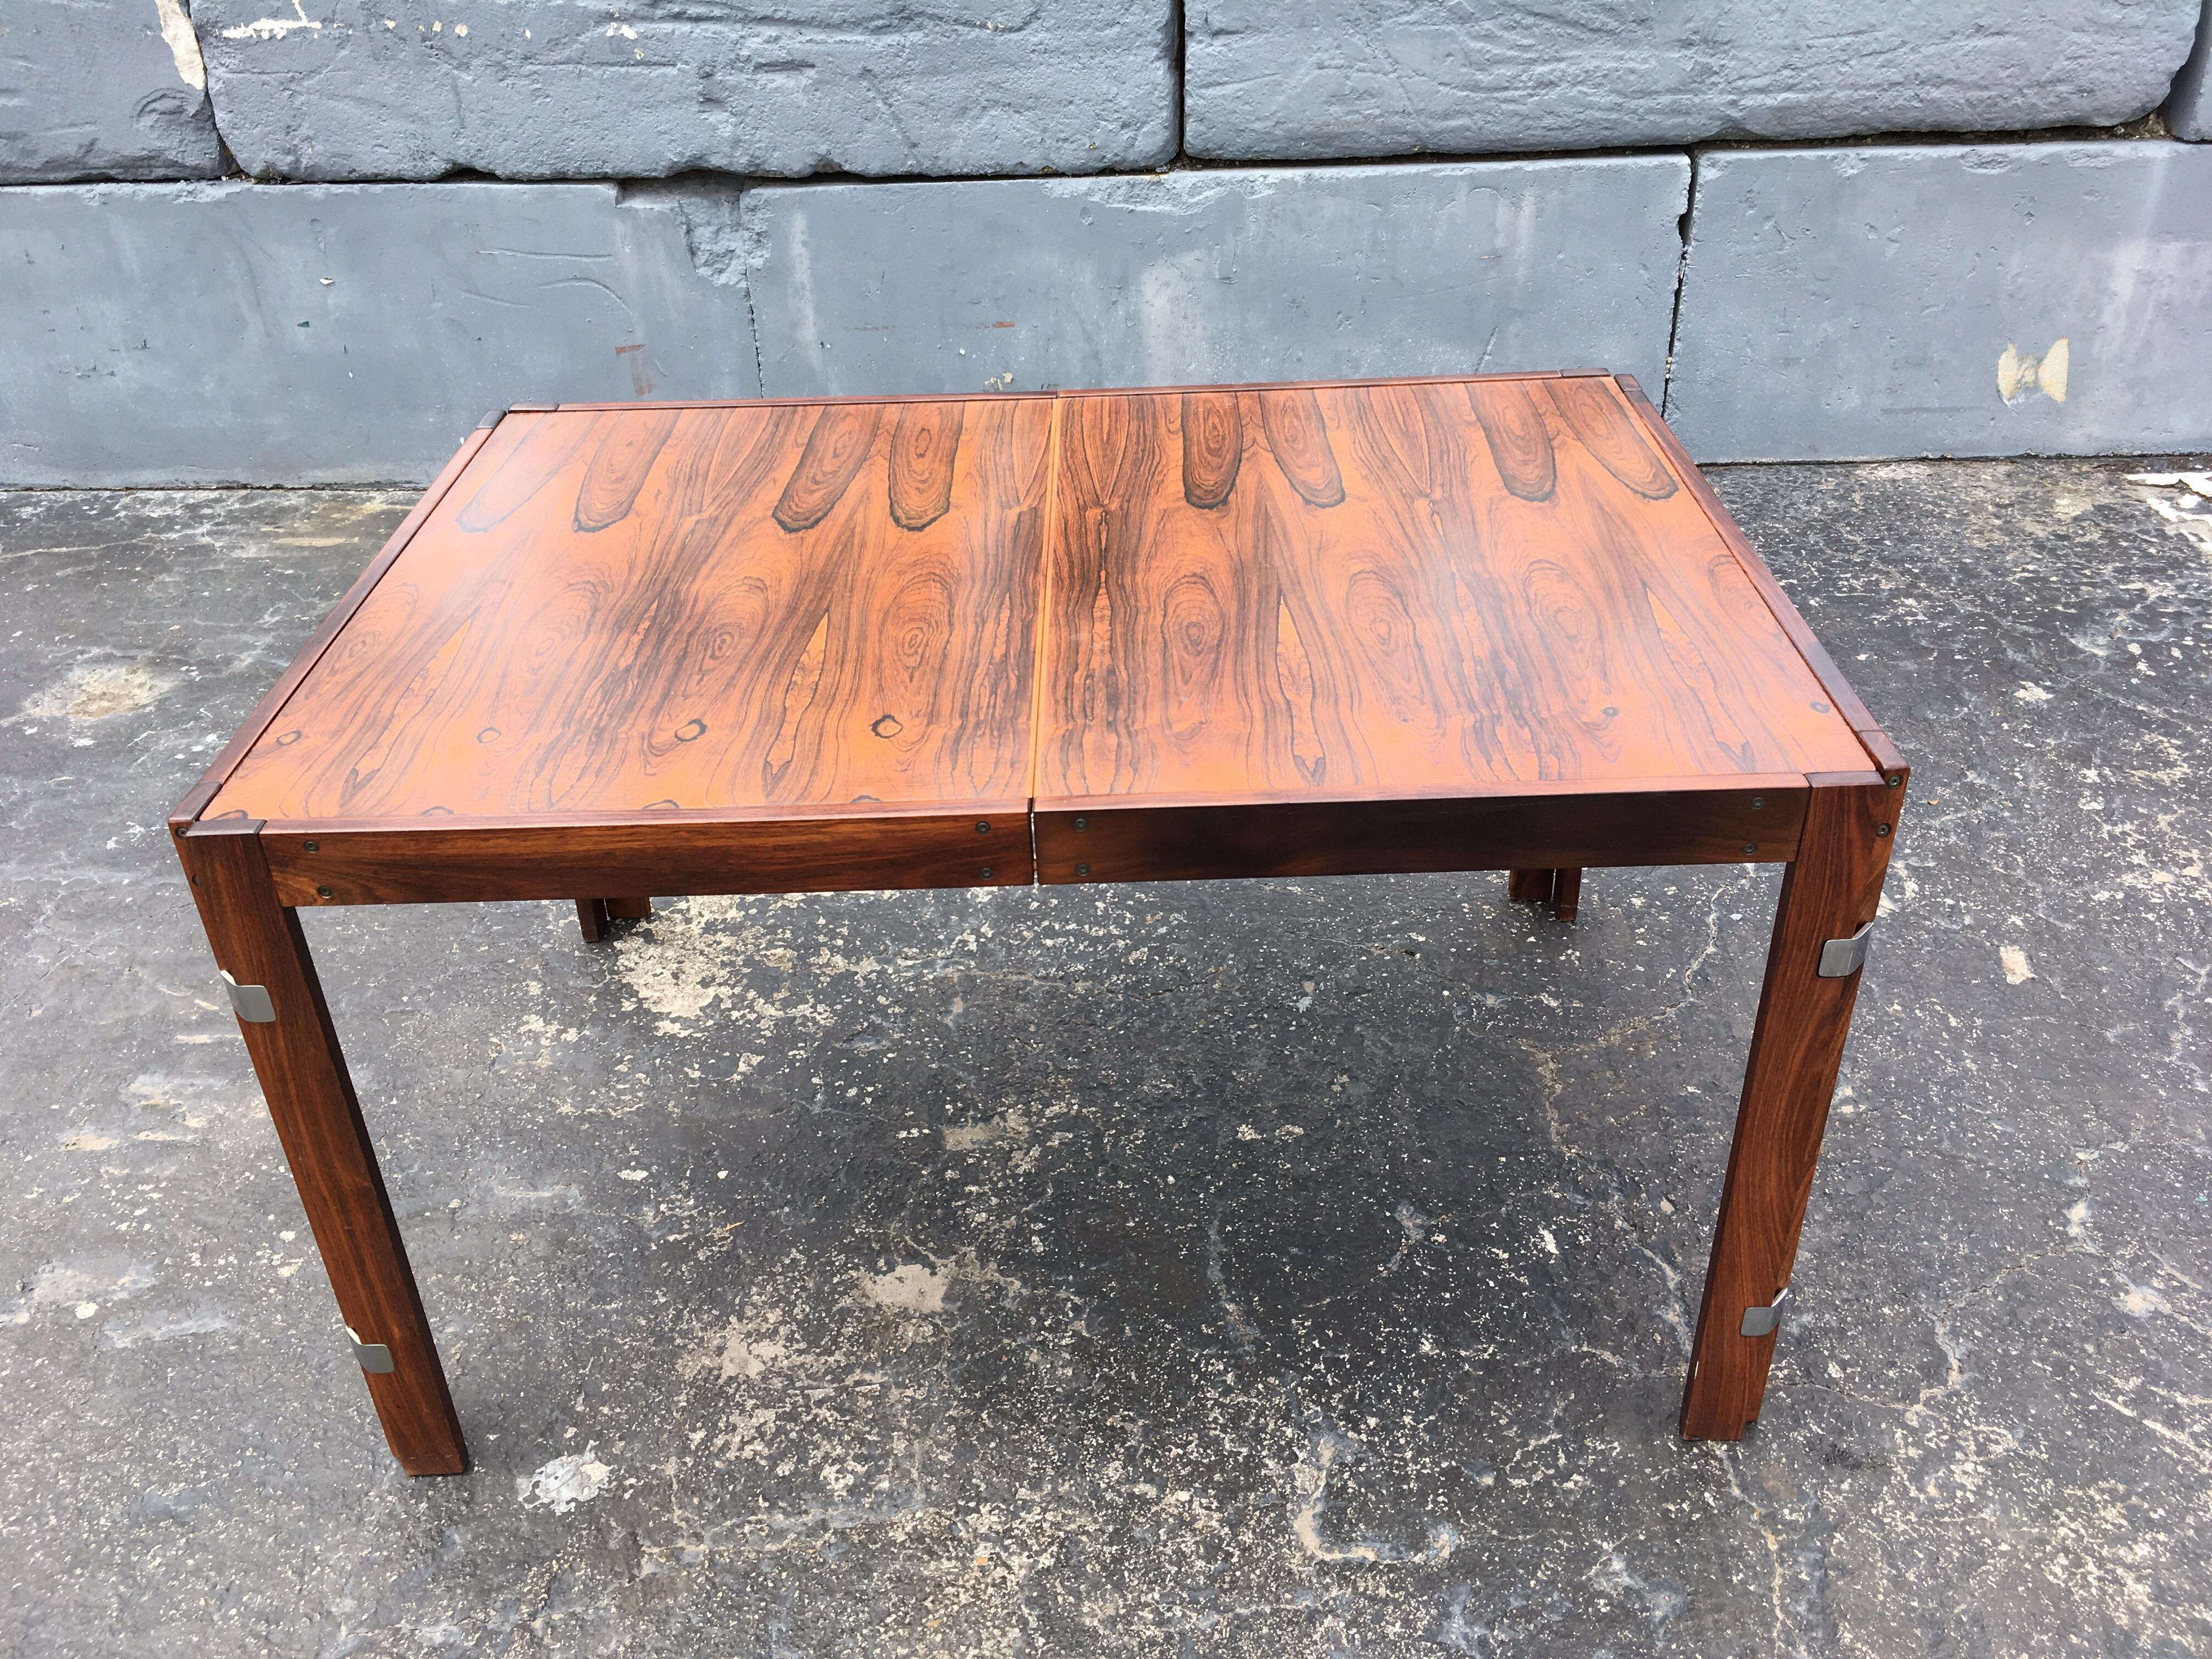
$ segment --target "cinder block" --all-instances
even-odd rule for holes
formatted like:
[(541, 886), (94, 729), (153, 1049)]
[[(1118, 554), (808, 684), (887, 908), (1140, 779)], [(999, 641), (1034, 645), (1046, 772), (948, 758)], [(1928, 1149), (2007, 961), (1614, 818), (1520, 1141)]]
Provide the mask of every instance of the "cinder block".
[(2198, 27), (2194, 50), (2175, 80), (2164, 112), (2168, 126), (2176, 137), (2193, 141), (2212, 141), (2212, 0), (2205, 0), (2203, 17)]
[(743, 204), (765, 386), (771, 395), (1239, 381), (1599, 365), (1633, 372), (1656, 388), (1664, 363), (1688, 178), (1686, 157), (1658, 155), (1601, 160), (1186, 173), (1115, 179), (775, 186), (747, 191)]
[(1723, 152), (1701, 155), (1668, 415), (1695, 457), (1711, 461), (2181, 451), (2212, 444), (2212, 149), (2160, 140), (2020, 145)]
[(1185, 87), (1186, 147), (1193, 155), (1228, 160), (1388, 156), (1418, 152), (1518, 151), (1674, 143), (1717, 137), (1816, 137), (1901, 131), (1978, 131), (2119, 123), (2156, 108), (2189, 50), (2200, 0), (1789, 0), (1655, 5), (1649, 0), (1580, 0), (1573, 5), (1531, 5), (1522, 0), (1188, 0)]
[(101, 179), (149, 179), (216, 177), (222, 170), (221, 149), (208, 100), (201, 55), (182, 0), (132, 0), (128, 5), (98, 0), (9, 0), (0, 12), (0, 185)]
[(785, 8), (696, 3), (697, 0), (490, 0), (457, 8), (417, 0), (321, 0), (313, 15), (287, 14), (287, 0), (198, 0), (197, 9), (223, 135), (245, 170), (257, 176), (315, 179), (431, 179), (463, 167), (515, 179), (660, 177), (694, 169), (782, 177), (842, 171), (861, 174), (1079, 173), (1157, 165), (1176, 149), (1175, 40), (1169, 0), (1060, 0), (1004, 14), (912, 1), (830, 0)]
[(518, 402), (757, 395), (757, 379), (737, 245), (734, 193), (667, 186), (461, 184), (362, 186), (202, 185), (26, 187), (9, 192), (0, 219), (0, 483), (42, 485), (409, 481), (429, 477), (488, 407)]

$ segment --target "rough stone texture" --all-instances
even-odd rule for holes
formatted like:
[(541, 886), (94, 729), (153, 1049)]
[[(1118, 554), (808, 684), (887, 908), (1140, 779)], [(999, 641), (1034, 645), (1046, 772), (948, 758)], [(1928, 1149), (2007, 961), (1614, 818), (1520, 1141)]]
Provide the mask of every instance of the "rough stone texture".
[(596, 0), (496, 0), (472, 8), (336, 0), (297, 20), (274, 0), (200, 0), (198, 15), (227, 141), (249, 173), (314, 179), (432, 179), (464, 167), (515, 179), (655, 177), (696, 168), (757, 175), (1076, 173), (1154, 165), (1173, 155), (1176, 142), (1174, 25), (1167, 0), (1032, 0), (1000, 13), (911, 1), (818, 0), (788, 7), (649, 0), (613, 9)]
[(2212, 149), (2166, 141), (1960, 148), (1891, 148), (1702, 155), (1668, 411), (1693, 455), (1712, 460), (2179, 450), (2212, 440)]
[(1600, 366), (1633, 372), (1656, 386), (1663, 366), (1689, 173), (1685, 158), (1656, 156), (1613, 160), (1194, 173), (1106, 180), (779, 186), (747, 192), (743, 204), (765, 386), (770, 395), (1181, 383)]
[(2212, 915), (2203, 733), (2212, 720), (2212, 501), (2125, 483), (2126, 465), (2038, 461), (1732, 471), (1716, 481), (1917, 768), (1765, 1419), (1741, 1446), (1681, 1446), (1672, 1425), (1776, 883), (1746, 870), (1592, 872), (1574, 928), (1531, 920), (1493, 876), (690, 902), (594, 950), (556, 905), (348, 912), (307, 919), (479, 1462), (467, 1478), (408, 1483), (386, 1457), (160, 818), (404, 508), (402, 495), (33, 495), (0, 499), (11, 647), (0, 659), (0, 1650), (16, 1656), (480, 1653), (1374, 1656), (2184, 1656), (2212, 1630), (2212, 1244), (2206, 1138)]
[(55, 187), (10, 192), (0, 229), (0, 481), (30, 484), (423, 480), (434, 473), (488, 407), (530, 401), (757, 395), (757, 375), (736, 237), (735, 192), (709, 188), (520, 185), (272, 186), (237, 185)]
[(1650, 0), (1592, 0), (1564, 8), (1506, 0), (1370, 0), (1284, 6), (1279, 0), (1190, 0), (1185, 76), (1186, 148), (1194, 155), (1235, 160), (1368, 156), (1674, 143), (1715, 137), (1816, 137), (1896, 131), (1977, 131), (2122, 123), (2157, 107), (2191, 46), (2198, 0), (1867, 0), (1650, 5)]
[(104, 179), (143, 179), (210, 178), (222, 172), (222, 151), (205, 89), (206, 76), (182, 0), (10, 0), (0, 15), (0, 184)]
[(2212, 0), (2206, 0), (2203, 21), (2200, 23), (2193, 52), (2175, 81), (2164, 112), (2169, 130), (2179, 138), (2193, 141), (2212, 141)]

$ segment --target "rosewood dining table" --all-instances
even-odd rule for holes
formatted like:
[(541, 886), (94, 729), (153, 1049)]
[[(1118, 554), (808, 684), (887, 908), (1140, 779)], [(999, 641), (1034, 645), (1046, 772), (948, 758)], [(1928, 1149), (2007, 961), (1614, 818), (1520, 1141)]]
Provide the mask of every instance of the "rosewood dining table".
[(1580, 372), (1170, 390), (509, 408), (475, 431), (170, 819), (173, 836), (391, 1450), (410, 1474), (465, 1470), (465, 1441), (298, 913), (359, 904), (573, 899), (586, 939), (657, 896), (1504, 870), (1510, 895), (1571, 920), (1585, 867), (1778, 863), (1780, 895), (1686, 1379), (1681, 1434), (1734, 1440), (1757, 1418), (1908, 770), (1631, 377)]

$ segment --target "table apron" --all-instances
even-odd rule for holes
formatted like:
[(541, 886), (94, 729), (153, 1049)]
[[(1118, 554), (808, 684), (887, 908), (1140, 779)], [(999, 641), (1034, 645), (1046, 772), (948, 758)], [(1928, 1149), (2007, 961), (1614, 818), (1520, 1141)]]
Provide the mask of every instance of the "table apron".
[(574, 824), (373, 828), (270, 824), (261, 835), (280, 902), (299, 908), (346, 905), (1030, 885), (1034, 873), (1025, 802), (980, 805), (955, 813), (768, 820), (678, 820)]
[(1796, 856), (1808, 788), (1802, 779), (1780, 787), (1763, 779), (1755, 787), (1376, 801), (1288, 801), (1134, 807), (1039, 801), (1035, 815), (1038, 880), (1043, 884), (1573, 867), (1788, 862)]
[(1567, 867), (1787, 862), (1796, 858), (1807, 804), (1804, 781), (1757, 780), (1753, 787), (1398, 800), (1276, 801), (1131, 805), (1085, 802), (992, 803), (953, 813), (571, 823), (267, 824), (260, 836), (280, 901), (289, 907), (556, 899), (582, 896), (777, 893)]

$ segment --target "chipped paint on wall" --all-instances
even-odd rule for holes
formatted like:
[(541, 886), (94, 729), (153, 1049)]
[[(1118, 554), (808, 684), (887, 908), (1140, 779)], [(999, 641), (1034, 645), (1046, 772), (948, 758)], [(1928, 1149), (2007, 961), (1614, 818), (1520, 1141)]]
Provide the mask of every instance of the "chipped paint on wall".
[(2069, 339), (2062, 336), (2040, 356), (2021, 354), (2010, 341), (2001, 354), (1996, 370), (1996, 383), (2001, 397), (2008, 405), (2016, 405), (2039, 390), (2054, 401), (2063, 404), (2067, 400), (2070, 359)]
[(198, 39), (181, 0), (155, 0), (161, 37), (170, 49), (180, 79), (195, 89), (205, 91), (206, 74)]
[(295, 15), (290, 19), (264, 17), (222, 31), (223, 38), (232, 40), (256, 39), (264, 40), (283, 39), (296, 30), (320, 31), (324, 26), (320, 21), (309, 19), (304, 13), (302, 0), (294, 0)]

